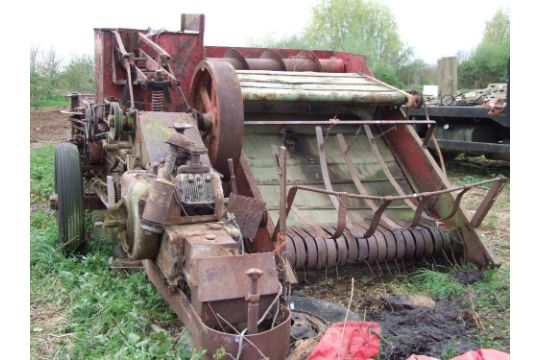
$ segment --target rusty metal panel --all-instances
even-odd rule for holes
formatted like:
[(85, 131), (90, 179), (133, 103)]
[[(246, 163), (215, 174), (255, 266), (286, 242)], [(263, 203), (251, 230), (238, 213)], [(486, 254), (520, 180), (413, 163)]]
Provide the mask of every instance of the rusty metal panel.
[[(176, 131), (171, 127), (176, 124), (185, 124), (193, 126), (185, 130), (184, 133), (189, 141), (193, 142), (197, 145), (204, 145), (199, 133), (196, 122), (192, 115), (187, 113), (157, 112), (148, 112), (140, 111), (137, 115), (138, 127), (141, 139), (142, 161), (144, 166), (163, 160), (166, 156), (168, 152), (168, 144), (164, 141)], [(209, 165), (209, 160), (207, 155), (202, 155), (201, 160), (204, 165)]]
[(245, 272), (251, 268), (258, 268), (262, 270), (263, 274), (259, 282), (258, 291), (260, 295), (278, 294), (280, 288), (275, 261), (272, 253), (268, 252), (266, 253), (260, 253), (231, 256), (211, 257), (198, 259), (196, 268), (198, 283), (198, 301), (203, 302), (240, 298), (244, 298), (250, 291), (250, 280)]
[(261, 357), (273, 360), (285, 359), (289, 349), (289, 337), (291, 326), (291, 315), (286, 306), (282, 306), (275, 328), (254, 334), (245, 334), (242, 349), (238, 352), (239, 341), (237, 334), (220, 332), (206, 325), (198, 315), (186, 296), (182, 291), (171, 291), (162, 277), (157, 266), (150, 260), (144, 260), (143, 264), (150, 280), (159, 291), (189, 331), (197, 348), (207, 350), (204, 358), (208, 359), (220, 349), (224, 349), (229, 353), (240, 354), (239, 359), (244, 360), (257, 359)]
[(228, 205), (227, 206), (228, 210), (234, 214), (241, 231), (243, 238), (253, 239), (256, 235), (259, 227), (263, 219), (266, 209), (266, 203), (255, 198), (232, 193), (229, 197)]

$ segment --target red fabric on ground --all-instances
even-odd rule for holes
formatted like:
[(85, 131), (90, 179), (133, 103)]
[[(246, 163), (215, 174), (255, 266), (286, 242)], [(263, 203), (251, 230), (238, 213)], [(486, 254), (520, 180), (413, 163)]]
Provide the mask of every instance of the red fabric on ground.
[(479, 349), (475, 351), (469, 351), (457, 357), (452, 358), (451, 360), (510, 360), (510, 354), (491, 349)]
[(379, 353), (379, 340), (380, 328), (378, 324), (374, 322), (346, 321), (346, 323), (342, 322), (334, 324), (328, 328), (314, 350), (307, 359), (310, 360), (320, 360), (337, 359), (338, 357), (340, 343), (343, 332), (343, 337), (340, 358), (344, 360), (348, 359), (363, 360), (371, 359)]
[[(463, 354), (458, 356), (449, 360), (510, 360), (510, 354), (506, 353), (495, 350), (489, 349), (479, 349), (475, 351), (469, 351)], [(421, 355), (412, 355), (406, 360), (432, 360), (435, 359), (429, 356)]]

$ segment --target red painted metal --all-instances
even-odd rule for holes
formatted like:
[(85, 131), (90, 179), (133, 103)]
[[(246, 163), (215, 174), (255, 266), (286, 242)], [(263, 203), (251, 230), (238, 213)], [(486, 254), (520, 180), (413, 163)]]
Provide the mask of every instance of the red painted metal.
[[(169, 100), (165, 105), (162, 111), (186, 111), (189, 107), (187, 97), (190, 90), (191, 81), (198, 63), (206, 58), (224, 58), (237, 69), (246, 69), (294, 71), (357, 72), (373, 76), (367, 64), (365, 56), (340, 52), (320, 50), (307, 51), (296, 49), (271, 49), (244, 47), (228, 47), (204, 46), (204, 14), (197, 17), (186, 17), (188, 25), (183, 25), (182, 30), (178, 32), (164, 31), (150, 32), (140, 29), (119, 29), (101, 28), (95, 29), (95, 63), (96, 103), (102, 103), (108, 99), (122, 99), (127, 80), (127, 74), (124, 60), (128, 59), (137, 77), (145, 77), (148, 69), (139, 66), (148, 56), (153, 68), (161, 64), (166, 71), (170, 71), (178, 83), (168, 89)], [(136, 109), (151, 111), (151, 87), (133, 86), (133, 93)], [(119, 35), (117, 40), (115, 32)]]
[[(320, 65), (320, 71), (329, 72), (360, 72), (372, 76), (372, 73), (368, 66), (366, 56), (341, 52), (321, 50), (306, 51), (297, 49), (278, 49), (271, 49), (280, 56), (285, 64), (288, 71), (317, 71), (317, 60)], [(268, 53), (264, 53), (269, 49), (246, 47), (234, 47), (235, 52), (245, 58), (244, 67), (246, 63), (254, 70), (282, 70), (279, 61), (271, 58)], [(205, 58), (222, 58), (227, 57), (232, 58), (229, 47), (207, 46), (205, 49)], [(238, 61), (234, 63), (238, 65), (243, 61)]]

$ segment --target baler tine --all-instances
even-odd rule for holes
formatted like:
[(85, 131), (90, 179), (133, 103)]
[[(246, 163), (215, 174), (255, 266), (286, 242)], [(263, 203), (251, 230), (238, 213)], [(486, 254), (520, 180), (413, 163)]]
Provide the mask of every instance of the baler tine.
[[(64, 252), (77, 250), (84, 238), (84, 209), (106, 209), (106, 217), (100, 224), (113, 230), (116, 241), (130, 259), (142, 260), (149, 278), (188, 329), (197, 347), (206, 349), (209, 357), (221, 348), (240, 359), (283, 359), (288, 354), (290, 332), (317, 322), (312, 315), (288, 309), (283, 297), (297, 281), (294, 270), (318, 270), (354, 264), (381, 269), (420, 261), (467, 260), (481, 267), (497, 264), (476, 232), (506, 180), (502, 177), (452, 188), (425, 147), (410, 124), (434, 125), (432, 120), (406, 120), (402, 107), (417, 107), (419, 98), (374, 79), (363, 56), (329, 51), (212, 47), (204, 46), (204, 15), (183, 15), (181, 32), (122, 29), (95, 29), (96, 97), (73, 94), (68, 114), (72, 125), (72, 139), (56, 148), (55, 195), (50, 198), (52, 206), (58, 209), (59, 243)], [(493, 183), (475, 215), (469, 221), (459, 206), (466, 191)]]

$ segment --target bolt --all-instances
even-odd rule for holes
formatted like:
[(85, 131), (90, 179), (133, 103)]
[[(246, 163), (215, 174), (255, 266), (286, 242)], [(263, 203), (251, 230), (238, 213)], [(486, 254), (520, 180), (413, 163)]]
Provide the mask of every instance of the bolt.
[(251, 279), (251, 291), (246, 298), (248, 301), (248, 311), (247, 315), (248, 331), (249, 334), (253, 334), (257, 333), (257, 327), (258, 329), (257, 321), (258, 323), (259, 303), (258, 281), (264, 272), (260, 269), (256, 268), (251, 268), (246, 271), (246, 275)]
[(251, 268), (246, 271), (246, 275), (251, 279), (251, 291), (254, 296), (257, 292), (257, 287), (258, 279), (262, 276), (263, 272), (261, 269), (257, 268)]

